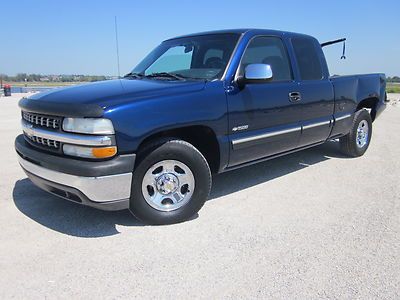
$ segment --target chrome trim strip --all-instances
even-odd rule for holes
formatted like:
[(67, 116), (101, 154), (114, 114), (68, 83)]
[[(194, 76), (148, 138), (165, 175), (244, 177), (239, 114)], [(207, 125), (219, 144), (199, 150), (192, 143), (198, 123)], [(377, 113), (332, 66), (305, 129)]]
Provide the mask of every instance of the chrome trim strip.
[(302, 130), (300, 126), (296, 127), (283, 130), (271, 132), (266, 133), (252, 136), (238, 139), (234, 140), (232, 140), (232, 143), (234, 146), (240, 144), (258, 140), (267, 138), (275, 136), (289, 133), (298, 131)]
[(303, 130), (309, 129), (325, 125), (330, 125), (331, 121), (330, 119), (329, 121), (325, 121), (314, 123), (307, 125), (303, 126)]
[(67, 174), (41, 167), (26, 160), (19, 156), (19, 162), (22, 168), (30, 173), (49, 181), (72, 187), (77, 189), (87, 196), (91, 200), (95, 202), (106, 202), (130, 198), (131, 190), (132, 173), (126, 173), (114, 175), (95, 177), (84, 177)]
[(339, 117), (335, 117), (335, 121), (339, 121), (343, 120), (352, 116), (352, 114), (347, 114)]
[(94, 146), (103, 146), (112, 145), (112, 140), (109, 136), (105, 136), (85, 135), (68, 133), (51, 131), (39, 128), (35, 128), (29, 123), (23, 120), (21, 122), (23, 132), (29, 136), (35, 136), (64, 143), (79, 145)]

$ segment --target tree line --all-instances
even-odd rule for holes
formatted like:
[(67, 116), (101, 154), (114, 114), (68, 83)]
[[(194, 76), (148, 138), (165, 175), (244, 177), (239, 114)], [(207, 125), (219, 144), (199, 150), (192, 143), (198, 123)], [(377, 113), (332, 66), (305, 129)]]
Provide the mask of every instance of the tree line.
[(80, 74), (68, 75), (51, 75), (33, 74), (19, 73), (15, 76), (11, 76), (4, 74), (0, 74), (0, 79), (6, 82), (89, 82), (105, 80), (111, 78), (103, 75), (84, 75)]
[(394, 76), (392, 77), (387, 77), (387, 82), (391, 82), (400, 83), (400, 77), (398, 76)]

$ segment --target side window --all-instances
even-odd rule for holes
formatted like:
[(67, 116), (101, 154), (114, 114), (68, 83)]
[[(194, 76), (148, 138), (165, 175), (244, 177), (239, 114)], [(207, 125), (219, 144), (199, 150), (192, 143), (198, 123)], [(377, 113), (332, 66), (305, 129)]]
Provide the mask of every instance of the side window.
[(293, 38), (292, 43), (294, 50), (298, 66), (300, 72), (300, 76), (302, 80), (319, 80), (323, 78), (323, 74), (321, 65), (317, 51), (313, 40), (308, 38)]
[(243, 55), (240, 68), (240, 72), (243, 73), (247, 65), (260, 63), (265, 64), (269, 64), (271, 67), (273, 75), (272, 81), (288, 81), (292, 79), (290, 64), (285, 47), (281, 39), (276, 37), (255, 37), (249, 44), (244, 54)]

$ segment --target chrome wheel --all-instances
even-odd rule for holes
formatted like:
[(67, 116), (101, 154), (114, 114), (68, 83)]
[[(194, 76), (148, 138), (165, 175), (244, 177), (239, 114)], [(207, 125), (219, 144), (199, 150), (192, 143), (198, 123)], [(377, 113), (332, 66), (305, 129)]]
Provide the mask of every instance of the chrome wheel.
[(368, 138), (369, 130), (368, 122), (366, 120), (362, 120), (359, 124), (357, 129), (356, 142), (356, 143), (359, 148), (363, 148), (368, 142)]
[(143, 178), (142, 185), (142, 194), (147, 203), (152, 207), (160, 211), (170, 211), (178, 209), (189, 202), (193, 194), (195, 186), (195, 181), (193, 173), (187, 165), (177, 160), (164, 160), (155, 164), (148, 169)]

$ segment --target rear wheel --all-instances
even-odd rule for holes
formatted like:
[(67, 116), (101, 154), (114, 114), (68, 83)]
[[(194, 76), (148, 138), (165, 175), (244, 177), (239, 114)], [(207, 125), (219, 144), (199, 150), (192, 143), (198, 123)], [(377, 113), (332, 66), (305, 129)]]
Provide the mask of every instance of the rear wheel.
[(191, 144), (181, 140), (173, 139), (157, 141), (145, 149), (140, 155), (138, 166), (135, 169), (133, 178), (130, 205), (130, 211), (138, 218), (147, 223), (154, 224), (168, 224), (181, 222), (189, 218), (199, 211), (208, 197), (211, 186), (211, 173), (207, 162), (203, 155)]
[(372, 135), (372, 122), (371, 117), (367, 110), (364, 109), (357, 111), (354, 117), (351, 129), (347, 135), (340, 138), (340, 146), (343, 153), (349, 156), (353, 157), (357, 157), (361, 156), (365, 153), (369, 146)]

